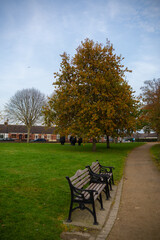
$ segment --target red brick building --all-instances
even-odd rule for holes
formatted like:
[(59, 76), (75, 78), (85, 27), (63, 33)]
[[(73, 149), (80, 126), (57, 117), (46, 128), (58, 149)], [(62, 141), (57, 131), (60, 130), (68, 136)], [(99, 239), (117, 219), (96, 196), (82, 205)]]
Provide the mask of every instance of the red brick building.
[[(10, 125), (0, 124), (0, 138), (12, 138), (13, 140), (20, 141), (26, 141), (27, 139), (27, 130), (26, 126), (22, 125)], [(59, 135), (56, 135), (54, 132), (55, 128), (53, 127), (49, 128), (42, 126), (34, 126), (31, 128), (30, 135), (30, 140), (34, 140), (38, 138), (43, 138), (47, 140), (48, 141), (55, 142), (59, 140)]]
[[(0, 124), (0, 139), (6, 138), (10, 138), (14, 140), (15, 141), (27, 141), (27, 130), (26, 126), (22, 125), (14, 125)], [(49, 142), (59, 142), (60, 138), (60, 135), (54, 133), (55, 128), (54, 127), (48, 128), (44, 126), (33, 126), (31, 129), (30, 136), (30, 140), (34, 140), (39, 138), (43, 138), (47, 140)], [(155, 133), (146, 134), (142, 133), (135, 133), (137, 134), (133, 134), (132, 137), (133, 138), (137, 139), (135, 140), (138, 141), (153, 141), (153, 140), (157, 141), (157, 134)], [(98, 141), (101, 142), (106, 142), (106, 138), (104, 137), (103, 137)], [(66, 137), (66, 142), (69, 142), (70, 136), (70, 135)], [(131, 137), (125, 137), (123, 140), (130, 139)], [(110, 137), (110, 141), (113, 141), (112, 137), (111, 139)], [(93, 142), (91, 138), (89, 142)]]

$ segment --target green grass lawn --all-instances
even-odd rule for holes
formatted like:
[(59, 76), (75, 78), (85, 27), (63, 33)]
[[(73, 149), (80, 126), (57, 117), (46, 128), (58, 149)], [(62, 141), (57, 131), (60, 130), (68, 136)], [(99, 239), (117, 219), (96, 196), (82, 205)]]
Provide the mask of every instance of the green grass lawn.
[(90, 164), (97, 159), (104, 165), (115, 166), (114, 174), (116, 183), (120, 180), (122, 176), (126, 157), (129, 151), (135, 147), (141, 145), (141, 143), (134, 143), (112, 144), (110, 149), (106, 149), (106, 144), (97, 144), (97, 152), (92, 152), (92, 144), (87, 144), (80, 146), (72, 146), (68, 144), (62, 146), (59, 144), (38, 144), (34, 143), (30, 144), (22, 143), (0, 143), (0, 239), (5, 240), (56, 240), (60, 239), (60, 233), (66, 228), (63, 224), (63, 220), (67, 219), (70, 199), (70, 192), (67, 180), (66, 181), (65, 176), (73, 176), (78, 169), (84, 169), (85, 166)]
[(151, 152), (153, 156), (153, 159), (155, 163), (159, 170), (160, 170), (160, 144), (158, 144), (154, 145), (151, 149)]

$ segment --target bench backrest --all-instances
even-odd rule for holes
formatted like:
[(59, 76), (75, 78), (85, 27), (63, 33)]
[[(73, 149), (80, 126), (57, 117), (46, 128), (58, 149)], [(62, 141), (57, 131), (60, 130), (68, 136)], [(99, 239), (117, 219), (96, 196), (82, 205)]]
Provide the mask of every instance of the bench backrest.
[(93, 172), (99, 174), (101, 169), (98, 161), (94, 162), (92, 162), (92, 165), (90, 167)]
[(80, 189), (82, 188), (90, 182), (90, 176), (89, 172), (87, 168), (83, 169), (85, 170), (78, 170), (75, 175), (70, 178), (69, 178), (71, 183), (77, 188), (81, 188)]

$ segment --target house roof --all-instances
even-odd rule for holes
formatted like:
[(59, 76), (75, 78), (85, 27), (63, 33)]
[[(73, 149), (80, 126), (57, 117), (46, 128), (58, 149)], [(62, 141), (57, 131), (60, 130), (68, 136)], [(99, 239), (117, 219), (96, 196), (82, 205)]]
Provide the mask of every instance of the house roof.
[[(27, 135), (27, 127), (24, 125), (8, 125), (0, 124), (0, 133), (26, 133)], [(31, 129), (31, 133), (36, 134), (36, 133), (39, 134), (53, 134), (55, 129), (54, 127), (50, 127), (50, 128), (43, 126), (32, 126)]]
[(136, 133), (132, 135), (136, 138), (156, 138), (157, 137), (157, 133)]

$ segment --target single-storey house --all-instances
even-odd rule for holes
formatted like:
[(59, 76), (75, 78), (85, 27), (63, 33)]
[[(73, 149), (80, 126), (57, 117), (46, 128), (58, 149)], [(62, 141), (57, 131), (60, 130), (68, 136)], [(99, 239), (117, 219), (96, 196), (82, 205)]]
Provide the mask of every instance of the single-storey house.
[[(10, 138), (16, 141), (26, 141), (27, 139), (27, 129), (25, 125), (14, 125), (4, 124), (0, 124), (0, 139), (6, 138)], [(50, 127), (50, 128), (43, 126), (34, 126), (31, 128), (30, 135), (30, 140), (35, 140), (39, 138), (43, 138), (47, 140), (49, 142), (59, 142), (60, 140), (60, 136), (59, 134), (55, 134), (55, 127)], [(146, 134), (144, 133), (135, 133), (131, 136), (125, 137), (124, 140), (128, 139), (133, 138), (137, 141), (157, 141), (157, 134), (155, 133)], [(101, 142), (106, 142), (106, 139), (107, 138), (103, 137), (98, 141)], [(66, 142), (69, 142), (70, 140), (70, 136), (69, 134), (66, 138)], [(110, 141), (113, 141), (112, 137), (111, 139), (110, 137)], [(89, 142), (93, 142), (91, 138)]]
[[(27, 129), (25, 125), (14, 125), (4, 124), (0, 124), (0, 138), (10, 138), (17, 141), (26, 141), (27, 139)], [(34, 140), (38, 138), (43, 138), (49, 141), (55, 142), (59, 140), (60, 136), (59, 135), (54, 133), (55, 128), (53, 127), (48, 128), (44, 126), (34, 126), (31, 128), (30, 135), (30, 140)]]

